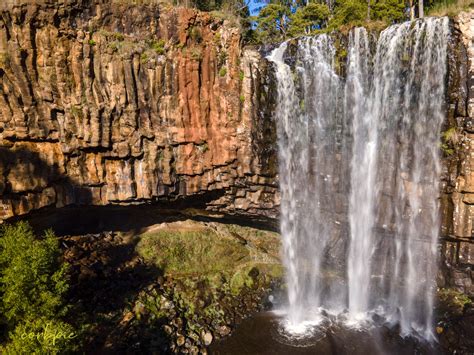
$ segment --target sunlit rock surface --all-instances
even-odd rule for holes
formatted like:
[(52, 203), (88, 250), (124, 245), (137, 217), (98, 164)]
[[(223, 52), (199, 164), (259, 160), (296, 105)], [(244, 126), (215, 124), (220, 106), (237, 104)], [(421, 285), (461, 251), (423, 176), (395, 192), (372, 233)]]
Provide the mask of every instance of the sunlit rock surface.
[(152, 5), (131, 6), (113, 2), (78, 0), (59, 3), (53, 0), (40, 3), (1, 7), (0, 32), (0, 169), (1, 220), (43, 207), (76, 204), (99, 205), (142, 202), (200, 196), (204, 208), (229, 213), (275, 217), (278, 198), (272, 141), (266, 142), (273, 134), (273, 125), (263, 107), (271, 100), (266, 83), (266, 66), (258, 52), (242, 49), (240, 32), (235, 24), (187, 8), (167, 9)]

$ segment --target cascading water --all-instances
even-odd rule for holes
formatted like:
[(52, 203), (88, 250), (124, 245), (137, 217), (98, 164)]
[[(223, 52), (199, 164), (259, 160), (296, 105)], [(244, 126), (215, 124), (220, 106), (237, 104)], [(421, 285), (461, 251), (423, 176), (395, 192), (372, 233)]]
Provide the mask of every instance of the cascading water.
[(324, 303), (321, 279), (325, 267), (323, 259), (331, 240), (331, 226), (325, 222), (328, 216), (337, 212), (331, 197), (334, 192), (332, 180), (340, 173), (333, 161), (337, 138), (338, 120), (337, 103), (340, 92), (340, 79), (333, 71), (334, 48), (328, 35), (314, 38), (306, 38), (300, 41), (296, 55), (296, 72), (294, 76), (291, 67), (284, 62), (283, 58), (288, 44), (283, 44), (273, 52), (270, 58), (276, 65), (279, 98), (276, 113), (278, 117), (280, 184), (282, 199), (282, 218), (281, 229), (284, 236), (283, 243), (285, 264), (287, 268), (287, 278), (289, 305), (289, 326), (296, 326), (317, 321), (316, 309)]
[(400, 324), (402, 336), (415, 334), (428, 340), (432, 339), (432, 315), (437, 259), (437, 244), (439, 224), (438, 207), (438, 183), (440, 175), (439, 143), (441, 126), (444, 120), (444, 103), (447, 48), (449, 32), (448, 20), (444, 18), (429, 18), (414, 22), (391, 26), (380, 34), (375, 47), (371, 46), (373, 40), (363, 28), (354, 29), (349, 36), (346, 79), (339, 77), (334, 70), (335, 49), (328, 35), (300, 39), (296, 45), (284, 43), (268, 57), (275, 64), (278, 87), (278, 102), (276, 110), (279, 140), (280, 186), (282, 195), (281, 222), (287, 278), (289, 304), (287, 312), (290, 330), (321, 319), (319, 308), (342, 314), (347, 324), (365, 325), (372, 313), (382, 314), (387, 321)]

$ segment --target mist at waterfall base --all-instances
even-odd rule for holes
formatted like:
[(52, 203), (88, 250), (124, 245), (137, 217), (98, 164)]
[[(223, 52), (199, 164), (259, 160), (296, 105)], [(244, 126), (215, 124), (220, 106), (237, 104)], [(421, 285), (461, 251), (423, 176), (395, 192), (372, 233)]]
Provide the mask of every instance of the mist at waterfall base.
[(391, 26), (375, 38), (362, 28), (353, 29), (349, 35), (345, 79), (335, 72), (336, 47), (333, 39), (326, 35), (298, 39), (296, 43), (284, 42), (267, 57), (274, 64), (278, 89), (276, 117), (278, 131), (280, 188), (282, 196), (281, 209), (281, 228), (288, 301), (284, 311), (285, 331), (297, 338), (305, 338), (331, 321), (355, 328), (367, 328), (374, 325), (374, 319), (398, 327), (401, 337), (412, 336), (429, 341), (434, 340), (433, 315), (439, 221), (438, 205), (440, 166), (439, 140), (444, 114), (446, 63), (449, 27), (447, 18), (429, 18), (414, 22)]

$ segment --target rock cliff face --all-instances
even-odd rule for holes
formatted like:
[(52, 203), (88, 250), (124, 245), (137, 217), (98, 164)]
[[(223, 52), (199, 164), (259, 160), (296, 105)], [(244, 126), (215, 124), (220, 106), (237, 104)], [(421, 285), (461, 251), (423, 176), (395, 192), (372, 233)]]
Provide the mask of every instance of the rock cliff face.
[(59, 207), (71, 204), (91, 204), (98, 205), (178, 200), (191, 197), (209, 210), (234, 214), (276, 217), (278, 201), (276, 174), (274, 126), (264, 111), (272, 105), (268, 92), (266, 64), (256, 51), (241, 49), (239, 29), (231, 22), (189, 9), (164, 8), (153, 5), (126, 5), (127, 1), (68, 0), (64, 1), (47, 0), (43, 2), (22, 0), (23, 5), (2, 5), (0, 20), (0, 220), (47, 206)]
[(454, 287), (474, 296), (474, 158), (474, 12), (460, 14), (455, 22), (453, 28), (453, 39), (450, 49), (448, 85), (448, 115), (446, 124), (445, 141), (449, 147), (444, 161), (445, 165), (445, 172), (442, 183), (442, 208), (443, 216), (442, 231), (443, 239), (442, 248), (445, 261), (444, 279), (441, 284)]

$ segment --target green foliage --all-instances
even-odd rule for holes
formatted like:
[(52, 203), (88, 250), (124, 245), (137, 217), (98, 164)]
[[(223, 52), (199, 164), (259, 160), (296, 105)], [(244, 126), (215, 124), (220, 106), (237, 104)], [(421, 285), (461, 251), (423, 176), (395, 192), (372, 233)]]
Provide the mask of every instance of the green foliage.
[(88, 41), (89, 45), (91, 46), (95, 46), (96, 44), (96, 42), (95, 41), (91, 39), (91, 40)]
[(356, 26), (362, 26), (367, 18), (367, 3), (359, 0), (344, 0), (342, 1), (338, 1), (336, 5), (334, 14), (329, 24), (330, 29), (337, 29), (345, 25)]
[(112, 51), (113, 52), (117, 52), (121, 47), (120, 43), (117, 41), (113, 41), (115, 42), (111, 42), (107, 45)]
[(290, 16), (290, 21), (288, 33), (291, 37), (295, 37), (304, 34), (309, 34), (313, 31), (317, 29), (321, 29), (327, 22), (329, 18), (330, 14), (329, 8), (324, 4), (314, 3), (314, 2), (302, 7), (298, 8), (294, 14)]
[(257, 28), (258, 40), (265, 43), (275, 41), (280, 41), (286, 38), (288, 23), (288, 18), (291, 12), (289, 7), (287, 7), (279, 3), (271, 3), (261, 10), (256, 20), (257, 24)]
[(406, 17), (404, 0), (370, 0), (368, 4), (367, 0), (337, 0), (331, 9), (323, 2), (317, 2), (313, 0), (308, 2), (298, 1), (275, 1), (266, 6), (255, 19), (256, 25), (255, 33), (253, 37), (254, 41), (262, 43), (281, 41), (287, 38), (311, 34), (317, 31), (348, 29), (355, 26), (364, 26), (376, 29), (380, 29), (392, 23), (404, 21)]
[(388, 24), (396, 22), (401, 22), (405, 20), (405, 15), (404, 13), (405, 5), (404, 1), (396, 0), (384, 0), (382, 1), (378, 1), (371, 5), (371, 19), (376, 20), (382, 21)]
[(3, 226), (0, 232), (0, 281), (2, 296), (0, 307), (1, 313), (10, 323), (15, 324), (23, 320), (31, 320), (41, 318), (53, 319), (65, 314), (66, 310), (63, 303), (63, 296), (68, 289), (67, 266), (60, 262), (61, 254), (56, 237), (49, 230), (42, 239), (36, 239), (30, 226), (23, 221), (14, 226), (8, 225)]
[(238, 294), (243, 287), (247, 287), (251, 288), (254, 283), (254, 281), (250, 275), (247, 269), (242, 269), (238, 271), (232, 276), (232, 277), (230, 281), (230, 288), (233, 294)]
[(225, 65), (226, 62), (228, 58), (228, 55), (226, 51), (224, 50), (223, 50), (219, 53), (218, 58), (218, 67), (220, 68)]
[(124, 41), (124, 36), (123, 34), (119, 32), (115, 32), (114, 34), (113, 32), (113, 36), (115, 39), (116, 40), (120, 42)]
[(442, 135), (444, 141), (448, 143), (457, 144), (460, 142), (460, 136), (457, 131), (456, 127), (450, 127), (450, 128), (443, 132)]
[(457, 127), (452, 127), (441, 133), (443, 134), (442, 135), (442, 142), (440, 147), (444, 154), (448, 156), (453, 155), (458, 148), (461, 141), (461, 136), (458, 132), (456, 128)]
[(163, 55), (165, 52), (165, 45), (166, 43), (164, 39), (161, 39), (157, 41), (152, 41), (150, 44), (150, 48), (155, 51), (158, 55)]
[(443, 288), (438, 290), (439, 306), (441, 311), (443, 311), (451, 315), (462, 315), (466, 307), (472, 305), (472, 300), (465, 294), (455, 289), (451, 288)]
[(36, 319), (18, 325), (9, 335), (9, 342), (0, 350), (5, 354), (58, 354), (77, 350), (76, 345), (77, 336), (72, 326), (64, 322), (56, 320)]
[(147, 53), (145, 52), (141, 54), (140, 58), (140, 62), (143, 64), (144, 64), (148, 63), (149, 59), (149, 57)]
[(202, 36), (201, 32), (199, 28), (195, 26), (193, 26), (188, 29), (188, 34), (191, 39), (196, 42), (199, 43), (202, 41)]
[(224, 67), (222, 67), (219, 71), (219, 76), (224, 77), (225, 77), (227, 73), (227, 69)]
[(0, 309), (2, 320), (9, 328), (9, 342), (1, 349), (2, 353), (11, 354), (25, 353), (38, 354), (56, 354), (61, 352), (73, 350), (76, 336), (73, 327), (60, 319), (69, 311), (64, 301), (64, 296), (68, 289), (67, 265), (61, 261), (61, 252), (56, 236), (48, 230), (42, 238), (36, 238), (31, 227), (25, 222), (20, 222), (15, 225), (3, 225), (0, 230), (0, 290), (1, 294)]

